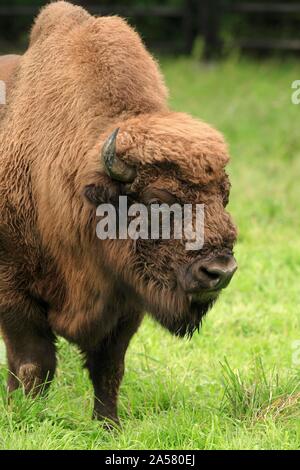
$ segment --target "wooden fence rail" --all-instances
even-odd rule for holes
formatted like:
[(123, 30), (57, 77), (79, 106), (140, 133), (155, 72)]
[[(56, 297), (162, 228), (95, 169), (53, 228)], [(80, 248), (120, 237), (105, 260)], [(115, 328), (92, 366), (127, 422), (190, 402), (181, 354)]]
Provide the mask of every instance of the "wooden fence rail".
[[(125, 17), (139, 19), (153, 17), (172, 21), (177, 20), (181, 24), (178, 34), (182, 42), (181, 52), (191, 53), (196, 36), (202, 37), (204, 42), (204, 59), (209, 60), (222, 52), (221, 29), (223, 16), (227, 14), (251, 14), (255, 15), (264, 14), (291, 15), (300, 14), (300, 1), (296, 3), (282, 2), (234, 2), (230, 0), (183, 0), (181, 7), (163, 6), (158, 5), (146, 6), (102, 5), (100, 0), (98, 5), (89, 5), (88, 1), (83, 0), (76, 2), (87, 8), (92, 14), (99, 15), (118, 14)], [(263, 49), (300, 51), (300, 38), (289, 38), (279, 39), (252, 37), (250, 38), (236, 38), (235, 46), (245, 49)], [(13, 6), (5, 5), (0, 7), (0, 17), (18, 17), (23, 16), (34, 17), (39, 11), (39, 6)], [(174, 46), (170, 42), (168, 50), (175, 52)]]
[[(224, 11), (233, 13), (259, 15), (264, 14), (265, 17), (272, 14), (277, 16), (277, 18), (282, 18), (283, 13), (286, 17), (290, 15), (300, 14), (300, 2), (296, 3), (282, 2), (273, 2), (269, 3), (263, 2), (244, 2), (234, 3), (230, 2), (226, 4), (224, 3)], [(274, 38), (259, 37), (245, 38), (238, 38), (236, 42), (237, 47), (241, 49), (267, 50), (290, 51), (300, 52), (300, 34), (298, 38), (280, 38), (282, 39)], [(300, 29), (300, 20), (299, 22), (299, 31)]]
[(263, 2), (259, 3), (243, 2), (238, 3), (234, 3), (230, 4), (229, 5), (230, 10), (243, 13), (298, 13), (300, 12), (300, 3), (269, 3)]
[[(182, 7), (164, 6), (157, 5), (147, 6), (125, 6), (121, 4), (107, 5), (102, 5), (100, 0), (98, 5), (92, 5), (88, 2), (82, 1), (74, 2), (84, 7), (92, 14), (102, 16), (113, 14), (117, 14), (130, 19), (156, 18), (173, 21), (178, 20), (180, 24), (179, 35), (182, 45), (180, 51), (172, 43), (166, 44), (160, 44), (162, 47), (174, 52), (190, 53), (192, 49), (195, 37), (195, 7), (196, 3), (195, 0), (184, 0)], [(13, 6), (5, 5), (0, 7), (0, 17), (35, 17), (40, 10), (40, 6)]]
[[(286, 16), (300, 14), (300, 3), (278, 2), (267, 3), (265, 2), (235, 2), (227, 0), (204, 0), (199, 1), (200, 9), (200, 25), (202, 25), (199, 29), (204, 39), (204, 58), (208, 60), (217, 55), (222, 51), (222, 42), (220, 37), (221, 25), (221, 19), (227, 14), (236, 14), (243, 15), (247, 14), (258, 15), (262, 14), (266, 17), (271, 14), (281, 18), (283, 14)], [(293, 51), (300, 52), (300, 33), (298, 38), (280, 38), (252, 37), (248, 38), (238, 37), (234, 39), (234, 46), (240, 49), (265, 50), (270, 50)], [(300, 18), (299, 20), (299, 32), (300, 30)]]
[[(165, 6), (160, 6), (158, 5), (149, 7), (137, 6), (112, 5), (113, 6), (103, 5), (91, 5), (80, 1), (80, 6), (84, 6), (93, 14), (98, 15), (119, 14), (123, 16), (143, 17), (146, 16), (171, 17), (179, 18), (183, 16), (184, 8)], [(32, 16), (37, 14), (41, 7), (37, 6), (7, 6), (0, 6), (0, 15), (9, 16)]]

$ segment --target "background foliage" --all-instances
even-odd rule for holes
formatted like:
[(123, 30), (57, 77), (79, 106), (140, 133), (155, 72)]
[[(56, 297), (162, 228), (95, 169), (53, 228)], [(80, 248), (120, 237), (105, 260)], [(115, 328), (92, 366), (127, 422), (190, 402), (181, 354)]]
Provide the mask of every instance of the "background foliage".
[[(234, 13), (222, 8), (220, 16), (221, 28), (221, 36), (225, 44), (225, 53), (237, 46), (239, 38), (300, 39), (300, 14), (272, 13)], [(170, 43), (174, 50), (180, 49), (183, 41), (182, 22), (181, 18), (160, 18), (156, 16), (150, 16), (135, 18), (130, 17), (130, 10), (131, 6), (150, 7), (157, 5), (161, 7), (168, 6), (180, 7), (185, 11), (188, 3), (184, 0), (95, 0), (79, 1), (73, 0), (73, 3), (94, 6), (111, 6), (113, 11), (114, 5), (128, 6), (128, 19), (138, 30), (148, 45), (155, 45), (156, 49), (164, 50), (164, 43)], [(33, 18), (29, 16), (0, 16), (0, 39), (8, 41), (10, 47), (26, 48), (27, 35)], [(1, 0), (1, 4), (10, 7), (33, 5), (41, 6), (49, 2), (45, 0)], [(236, 3), (242, 3), (244, 0), (218, 0), (220, 5), (227, 7)], [(201, 5), (201, 0), (189, 0), (196, 4)], [(299, 0), (289, 0), (289, 3), (300, 4)], [(252, 3), (269, 3), (259, 0), (252, 0)], [(199, 18), (194, 18), (195, 25)]]

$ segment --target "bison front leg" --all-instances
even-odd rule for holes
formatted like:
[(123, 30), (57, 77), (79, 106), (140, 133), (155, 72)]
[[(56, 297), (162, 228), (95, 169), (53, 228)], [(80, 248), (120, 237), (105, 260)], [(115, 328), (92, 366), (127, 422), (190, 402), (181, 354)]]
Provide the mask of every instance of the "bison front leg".
[(93, 417), (100, 420), (107, 420), (108, 424), (111, 422), (119, 424), (117, 409), (117, 404), (119, 388), (124, 374), (124, 359), (127, 348), (132, 337), (137, 330), (142, 320), (142, 315), (139, 314), (132, 317), (132, 318), (120, 321), (112, 334), (101, 342), (96, 350), (86, 352), (87, 359), (86, 364), (94, 387), (95, 397)]
[(54, 375), (56, 365), (55, 348), (55, 338), (46, 321), (45, 312), (41, 310), (33, 308), (20, 313), (17, 308), (0, 314), (0, 319), (1, 329), (6, 346), (9, 371), (8, 380), (8, 391), (12, 392), (21, 385), (23, 386), (26, 394), (36, 395), (47, 387)]

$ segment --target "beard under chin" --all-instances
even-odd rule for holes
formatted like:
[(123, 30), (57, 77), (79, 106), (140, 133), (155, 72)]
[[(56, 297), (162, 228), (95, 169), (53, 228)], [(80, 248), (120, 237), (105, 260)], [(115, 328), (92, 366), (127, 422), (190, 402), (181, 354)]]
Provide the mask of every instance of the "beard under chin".
[(191, 339), (196, 330), (199, 332), (203, 320), (208, 311), (211, 309), (215, 301), (215, 299), (202, 303), (191, 303), (190, 309), (188, 314), (178, 319), (178, 321), (173, 321), (170, 325), (166, 325), (167, 329), (174, 335), (181, 338), (188, 337), (186, 338)]
[(185, 338), (191, 339), (195, 331), (199, 331), (203, 320), (207, 312), (211, 309), (217, 299), (215, 298), (201, 302), (192, 302), (189, 306), (188, 311), (172, 311), (166, 312), (158, 311), (153, 315), (156, 320), (166, 329), (173, 335), (182, 338), (187, 337)]

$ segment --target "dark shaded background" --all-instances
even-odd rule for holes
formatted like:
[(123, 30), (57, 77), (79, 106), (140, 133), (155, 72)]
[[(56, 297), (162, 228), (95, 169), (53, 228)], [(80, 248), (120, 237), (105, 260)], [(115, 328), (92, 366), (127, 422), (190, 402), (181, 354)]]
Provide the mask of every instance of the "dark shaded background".
[[(82, 5), (95, 14), (112, 14), (116, 13), (126, 17), (137, 29), (143, 37), (148, 46), (161, 52), (190, 54), (194, 50), (198, 48), (198, 53), (207, 58), (224, 55), (234, 49), (251, 52), (257, 54), (283, 53), (291, 52), (295, 54), (300, 52), (300, 0), (283, 1), (279, 2), (254, 0), (250, 1), (236, 0), (94, 0), (84, 1), (73, 1), (73, 3)], [(28, 33), (34, 17), (41, 6), (49, 2), (42, 0), (0, 0), (0, 52), (18, 50), (26, 48)]]

